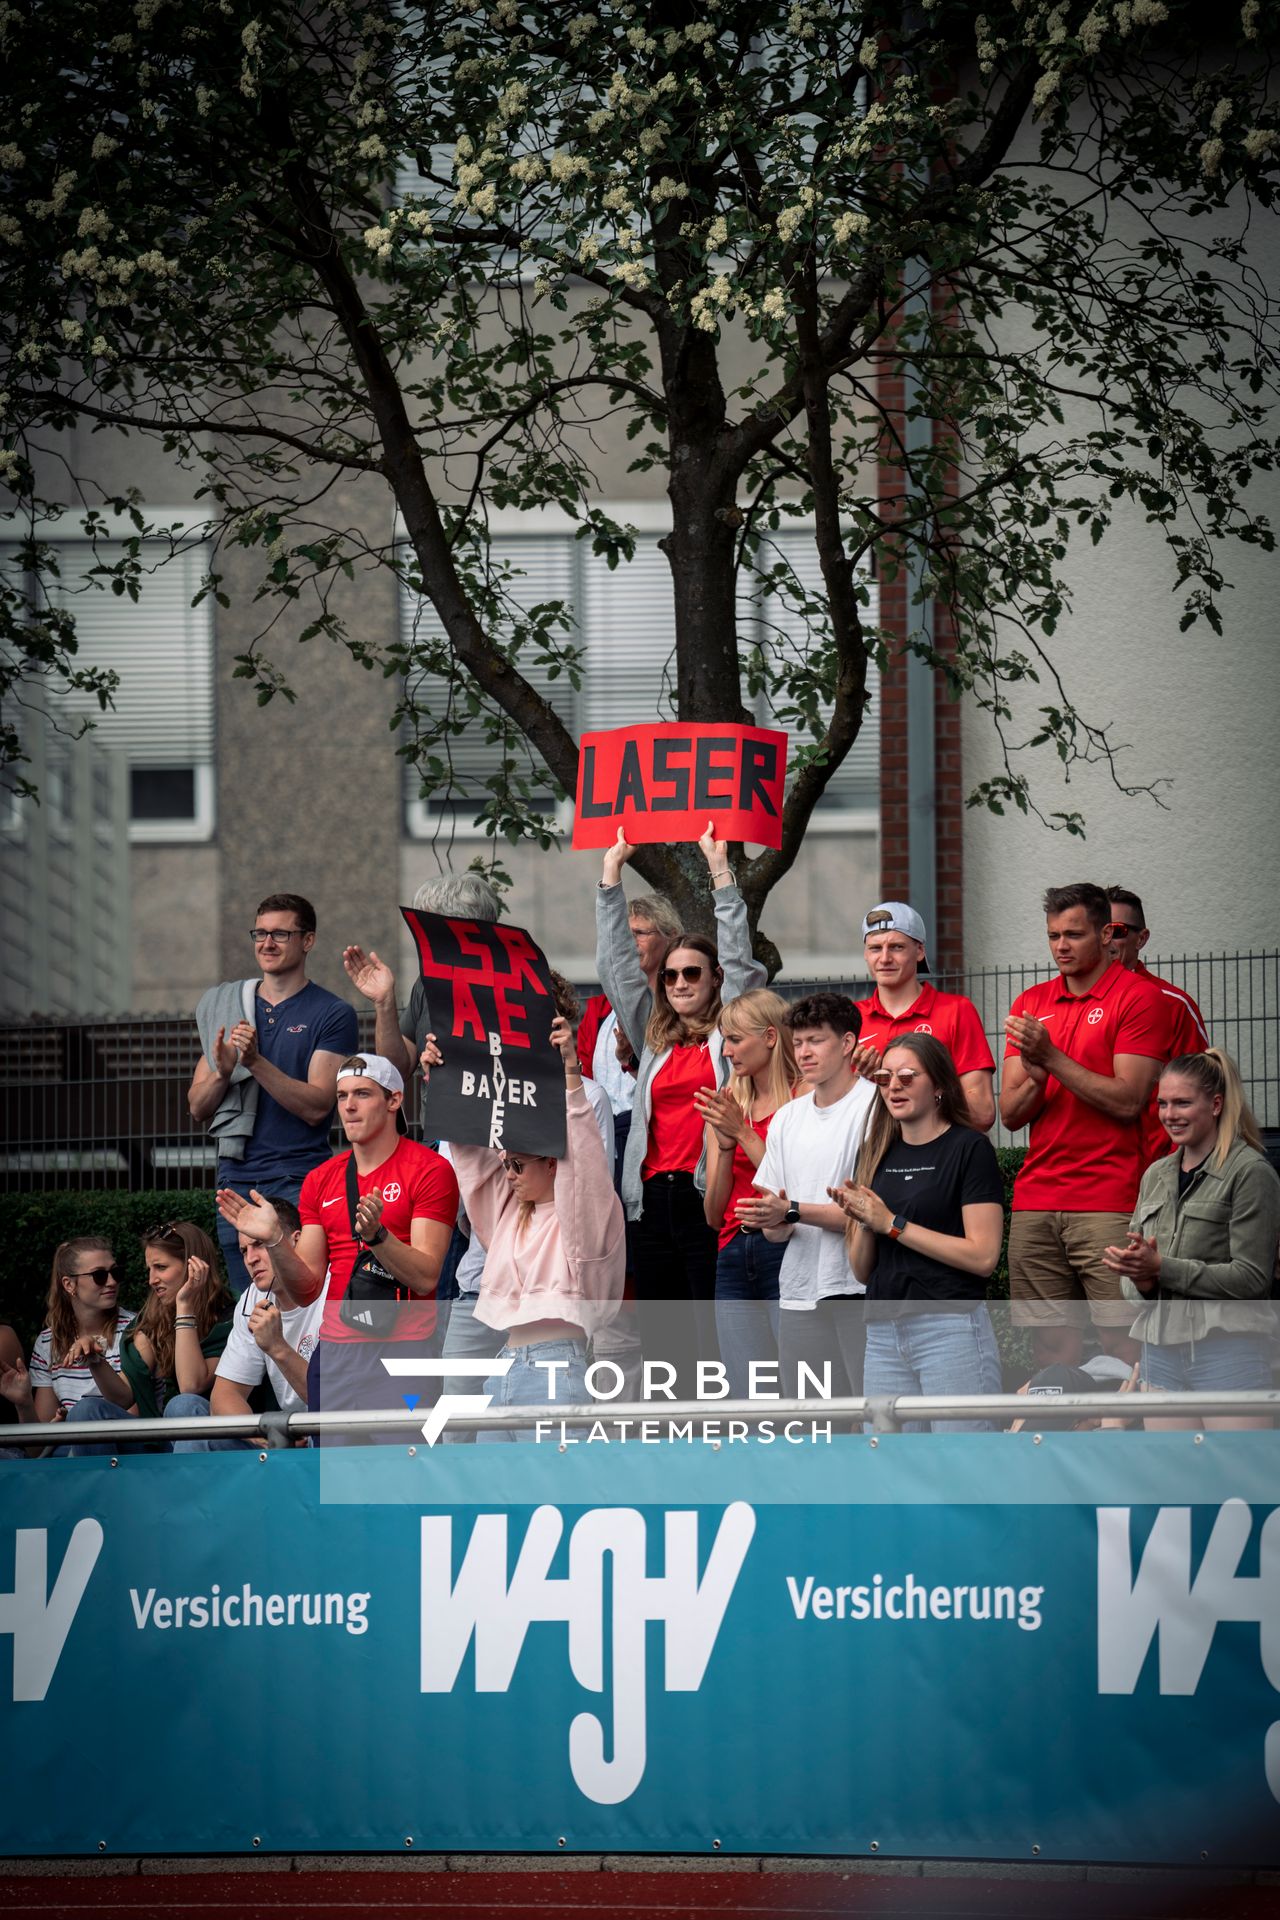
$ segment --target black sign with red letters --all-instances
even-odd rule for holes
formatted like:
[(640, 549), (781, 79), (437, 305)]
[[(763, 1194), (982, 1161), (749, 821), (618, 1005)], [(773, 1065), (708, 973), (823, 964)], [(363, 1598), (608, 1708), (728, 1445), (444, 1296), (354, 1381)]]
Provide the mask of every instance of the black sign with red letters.
[(564, 1064), (550, 1037), (556, 1010), (546, 957), (526, 931), (506, 924), (460, 920), (402, 907), (418, 951), (432, 1028), (444, 1062), (431, 1070), (426, 1111), (430, 1133), (442, 1140), (560, 1158), (567, 1147)]

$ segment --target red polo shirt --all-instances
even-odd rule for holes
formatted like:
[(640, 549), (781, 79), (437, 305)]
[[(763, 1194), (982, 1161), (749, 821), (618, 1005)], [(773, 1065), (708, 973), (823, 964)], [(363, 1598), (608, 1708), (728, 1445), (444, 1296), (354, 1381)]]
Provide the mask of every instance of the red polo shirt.
[[(1161, 994), (1170, 1024), (1166, 1059), (1171, 1060), (1185, 1054), (1201, 1053), (1209, 1046), (1207, 1030), (1199, 1008), (1189, 994), (1153, 973), (1140, 961), (1133, 972)], [(1153, 1090), (1150, 1105), (1143, 1117), (1143, 1168), (1170, 1152), (1172, 1143), (1158, 1116), (1158, 1085)]]
[[(1131, 1212), (1143, 1168), (1141, 1118), (1126, 1122), (1112, 1119), (1049, 1076), (1044, 1105), (1030, 1126), (1026, 1157), (1014, 1183), (1013, 1211)], [(1116, 1055), (1134, 1055), (1162, 1061), (1167, 1058), (1168, 1019), (1159, 994), (1116, 961), (1086, 995), (1072, 995), (1059, 976), (1030, 988), (1016, 999), (1010, 1012), (1037, 1018), (1046, 1024), (1052, 1043), (1073, 1060), (1097, 1074), (1113, 1078)], [(1019, 1049), (1008, 1043), (1004, 1058), (1016, 1057)]]
[(871, 1044), (883, 1055), (889, 1045), (911, 1033), (931, 1034), (949, 1048), (958, 1075), (977, 1070), (994, 1071), (995, 1063), (976, 1007), (967, 997), (939, 991), (926, 981), (913, 1005), (899, 1016), (890, 1015), (882, 1005), (877, 990), (868, 998), (857, 1002), (863, 1021), (858, 1044)]

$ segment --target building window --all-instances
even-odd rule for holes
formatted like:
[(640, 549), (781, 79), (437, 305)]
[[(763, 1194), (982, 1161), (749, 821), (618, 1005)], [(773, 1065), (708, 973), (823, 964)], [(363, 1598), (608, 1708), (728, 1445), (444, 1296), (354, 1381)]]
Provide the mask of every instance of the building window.
[[(585, 650), (578, 693), (562, 675), (552, 681), (546, 668), (521, 662), (527, 678), (552, 704), (576, 739), (583, 732), (673, 718), (675, 639), (670, 570), (654, 528), (639, 532), (634, 559), (613, 570), (574, 535), (572, 522), (552, 523), (550, 515), (528, 515), (527, 530), (503, 527), (492, 535), (493, 558), (523, 570), (515, 595), (522, 607), (562, 599), (575, 615), (575, 631), (566, 637)], [(423, 674), (414, 689), (423, 709), (438, 717), (452, 698), (461, 729), (437, 750), (453, 771), (451, 789), (422, 800), (416, 768), (405, 767), (406, 823), (412, 838), (435, 838), (445, 823), (458, 834), (469, 835), (488, 780), (499, 768), (503, 748), (485, 740), (483, 725), (470, 719), (444, 679)], [(879, 674), (872, 664), (868, 678), (870, 702), (856, 745), (827, 787), (814, 819), (817, 826), (873, 826), (879, 799)], [(739, 642), (798, 647), (807, 639), (804, 618), (778, 594), (751, 596), (745, 583), (739, 599)], [(802, 592), (821, 594), (821, 577), (812, 535), (802, 528), (787, 528), (771, 536), (771, 548), (760, 557), (765, 571), (785, 560)], [(402, 632), (443, 636), (430, 602), (401, 588)], [(610, 515), (622, 523), (652, 521), (653, 515), (634, 504), (609, 504)], [(753, 704), (760, 725), (779, 725), (763, 697)], [(533, 769), (541, 763), (516, 735), (512, 751)], [(872, 626), (879, 616), (874, 583), (863, 618)], [(549, 784), (543, 801), (549, 813), (559, 804)], [(795, 748), (810, 742), (807, 733), (791, 731)]]
[[(136, 843), (208, 839), (214, 826), (214, 696), (212, 599), (192, 605), (208, 566), (208, 548), (195, 544), (171, 556), (168, 541), (144, 541), (140, 547), (143, 576), (137, 601), (94, 578), (92, 570), (119, 555), (110, 542), (63, 537), (60, 526), (46, 535), (57, 548), (59, 577), (41, 575), (41, 590), (76, 617), (77, 665), (111, 668), (120, 676), (112, 708), (103, 712), (92, 697), (73, 693), (49, 696), (49, 713), (54, 720), (92, 718), (94, 744), (121, 757), (127, 765), (130, 802), (129, 839)], [(5, 549), (5, 565), (14, 565), (17, 549)]]

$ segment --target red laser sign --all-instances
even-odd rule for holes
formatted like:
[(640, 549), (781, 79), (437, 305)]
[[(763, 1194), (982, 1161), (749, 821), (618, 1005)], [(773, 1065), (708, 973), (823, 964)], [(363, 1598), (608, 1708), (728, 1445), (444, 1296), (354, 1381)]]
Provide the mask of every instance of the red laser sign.
[(788, 735), (781, 731), (727, 724), (662, 723), (585, 734), (581, 737), (573, 846), (584, 849), (608, 847), (621, 827), (627, 840), (636, 845), (697, 840), (712, 819), (717, 838), (780, 847)]

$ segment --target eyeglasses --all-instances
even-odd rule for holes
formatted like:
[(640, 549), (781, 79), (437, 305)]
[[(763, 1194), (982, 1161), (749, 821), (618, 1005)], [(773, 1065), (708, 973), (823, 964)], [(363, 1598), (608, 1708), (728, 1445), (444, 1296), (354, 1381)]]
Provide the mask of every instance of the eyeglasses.
[(669, 967), (663, 969), (662, 978), (664, 984), (670, 986), (681, 980), (689, 984), (695, 984), (703, 978), (704, 968), (700, 965), (695, 966)]
[(923, 1069), (909, 1068), (897, 1070), (883, 1068), (873, 1071), (869, 1078), (879, 1087), (888, 1087), (896, 1081), (904, 1090), (910, 1090), (916, 1079), (922, 1077)]
[(87, 1278), (100, 1288), (113, 1281), (120, 1282), (122, 1275), (118, 1265), (113, 1264), (108, 1267), (96, 1267), (78, 1274), (69, 1274), (62, 1276), (76, 1280)]
[(274, 930), (256, 927), (251, 929), (249, 936), (254, 947), (270, 943), (283, 944), (295, 937), (300, 937), (303, 929)]

